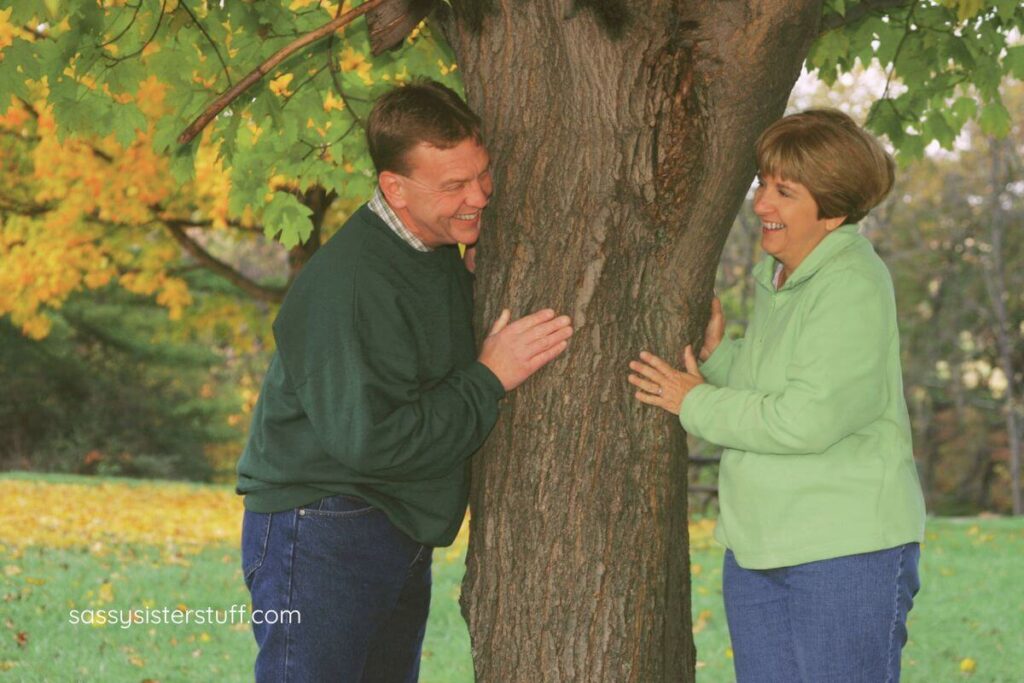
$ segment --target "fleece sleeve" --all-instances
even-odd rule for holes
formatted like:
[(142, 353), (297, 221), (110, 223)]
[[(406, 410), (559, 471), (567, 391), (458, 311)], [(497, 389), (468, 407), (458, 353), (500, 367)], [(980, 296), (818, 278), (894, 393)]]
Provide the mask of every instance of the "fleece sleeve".
[(708, 382), (714, 385), (722, 385), (726, 384), (731, 367), (743, 344), (743, 339), (732, 339), (725, 336), (719, 343), (714, 352), (709, 356), (708, 360), (701, 363), (700, 368), (702, 374)]
[(772, 393), (701, 384), (684, 398), (679, 419), (687, 432), (729, 449), (776, 454), (817, 454), (880, 417), (886, 402), (877, 393), (884, 390), (889, 346), (896, 332), (890, 291), (864, 274), (837, 274), (821, 284), (809, 306), (798, 334), (792, 336), (795, 346), (785, 370), (784, 390)]
[(319, 353), (306, 353), (294, 364), (292, 374), (301, 376), (294, 389), (325, 451), (350, 470), (375, 479), (398, 482), (427, 480), (447, 476), (479, 447), (497, 420), (498, 402), (505, 392), (500, 382), (490, 370), (476, 360), (455, 364), (441, 379), (425, 380), (423, 374), (425, 328), (414, 312), (403, 310), (399, 297), (389, 288), (356, 283), (352, 296), (335, 323), (326, 325), (311, 324), (308, 329), (324, 338), (304, 343), (306, 349), (319, 348)]

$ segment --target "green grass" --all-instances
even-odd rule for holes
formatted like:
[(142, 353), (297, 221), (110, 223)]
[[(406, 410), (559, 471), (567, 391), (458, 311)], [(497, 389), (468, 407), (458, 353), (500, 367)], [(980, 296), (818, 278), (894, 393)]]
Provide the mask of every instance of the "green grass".
[[(234, 547), (214, 546), (176, 564), (167, 564), (158, 549), (126, 546), (101, 559), (84, 550), (29, 548), (14, 560), (8, 551), (0, 555), (0, 567), (18, 567), (0, 575), (4, 629), (0, 630), (0, 681), (50, 681), (73, 680), (136, 681), (149, 679), (166, 682), (208, 680), (249, 681), (256, 647), (248, 624), (144, 624), (95, 626), (70, 623), (72, 609), (78, 610), (79, 622), (88, 620), (83, 610), (175, 609), (179, 605), (194, 609), (212, 608), (223, 610), (249, 602), (238, 565), (238, 553)], [(464, 565), (439, 559), (435, 564), (434, 601), (424, 653), (421, 680), (427, 683), (449, 683), (473, 680), (466, 628), (459, 615), (457, 597)]]
[[(125, 544), (100, 557), (85, 549), (28, 548), (20, 553), (0, 543), (0, 585), (2, 624), (0, 631), (0, 682), (74, 680), (135, 681), (249, 681), (256, 647), (247, 624), (92, 626), (68, 624), (70, 609), (113, 609), (177, 607), (228, 609), (248, 602), (235, 547), (217, 544), (193, 556), (169, 556), (158, 548)], [(930, 519), (922, 560), (922, 589), (910, 618), (910, 640), (904, 658), (904, 681), (975, 681), (1021, 683), (1024, 673), (1024, 520), (996, 519)], [(425, 683), (469, 683), (472, 679), (468, 636), (456, 602), (463, 571), (462, 556), (449, 561), (443, 549), (435, 553), (433, 603), (424, 651), (421, 680)], [(721, 602), (721, 551), (714, 547), (694, 552), (693, 600), (699, 663), (697, 679), (701, 683), (733, 680), (727, 630)], [(976, 661), (976, 670), (968, 675), (959, 668), (966, 657)]]

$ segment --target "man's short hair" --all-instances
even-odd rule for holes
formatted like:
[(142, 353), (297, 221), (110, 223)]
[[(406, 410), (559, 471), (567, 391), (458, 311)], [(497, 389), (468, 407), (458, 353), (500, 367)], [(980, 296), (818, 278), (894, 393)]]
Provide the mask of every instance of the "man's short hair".
[(797, 182), (807, 187), (817, 204), (819, 219), (846, 216), (846, 223), (856, 223), (885, 198), (893, 186), (895, 165), (892, 158), (875, 138), (862, 129), (847, 115), (835, 109), (812, 109), (779, 119), (762, 133), (756, 144), (757, 167), (761, 173)]
[(377, 172), (389, 171), (403, 175), (409, 175), (408, 152), (418, 144), (425, 143), (440, 149), (449, 149), (470, 138), (482, 145), (481, 120), (452, 89), (431, 80), (418, 80), (387, 92), (376, 101), (368, 117), (366, 128), (369, 151)]

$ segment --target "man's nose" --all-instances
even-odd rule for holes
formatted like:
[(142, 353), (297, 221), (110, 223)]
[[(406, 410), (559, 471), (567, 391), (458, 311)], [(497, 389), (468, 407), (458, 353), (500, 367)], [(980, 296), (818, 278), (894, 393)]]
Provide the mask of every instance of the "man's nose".
[(485, 187), (485, 184), (478, 179), (469, 185), (469, 192), (466, 198), (466, 203), (475, 208), (484, 208), (488, 204), (491, 193), (490, 187)]

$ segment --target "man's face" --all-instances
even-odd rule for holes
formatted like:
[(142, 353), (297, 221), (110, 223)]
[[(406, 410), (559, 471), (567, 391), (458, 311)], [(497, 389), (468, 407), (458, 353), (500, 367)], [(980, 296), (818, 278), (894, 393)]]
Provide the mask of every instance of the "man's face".
[(489, 166), (490, 160), (485, 148), (472, 139), (466, 139), (450, 149), (441, 149), (422, 142), (410, 151), (406, 157), (410, 170), (407, 176), (386, 171), (381, 174), (381, 184), (389, 203), (408, 229), (429, 247), (460, 243), (472, 246), (479, 238), (482, 210), (486, 207), (493, 189)]

